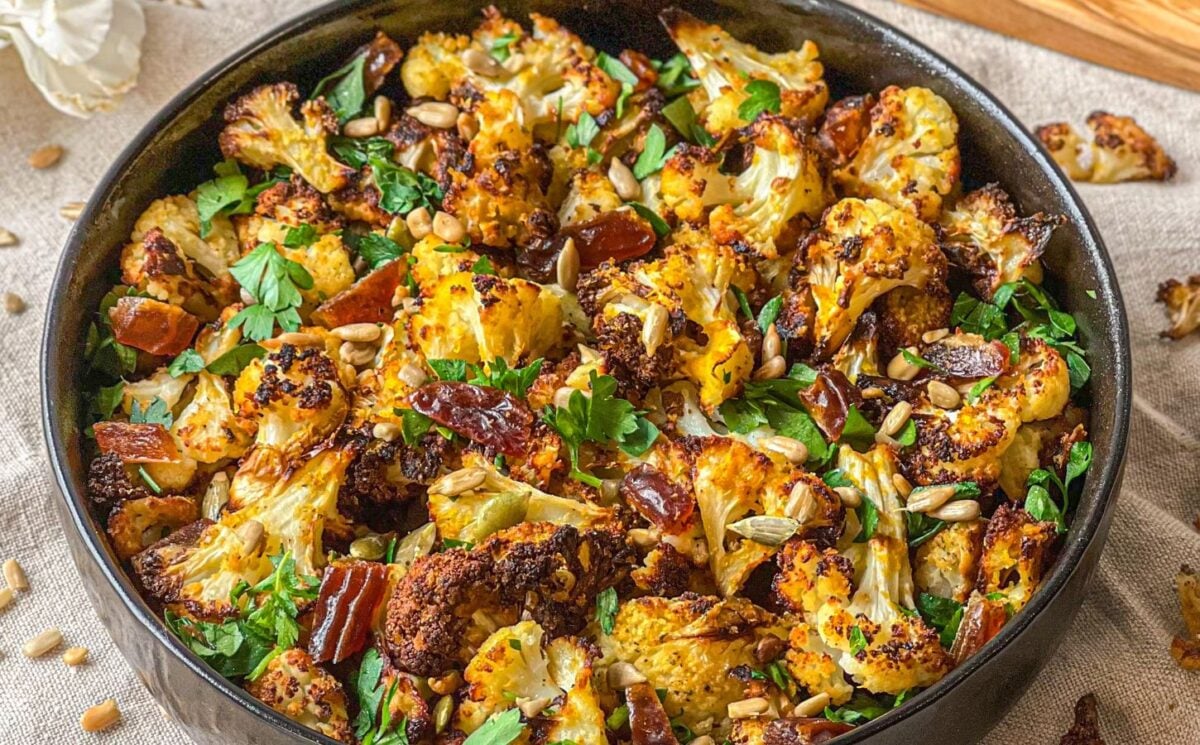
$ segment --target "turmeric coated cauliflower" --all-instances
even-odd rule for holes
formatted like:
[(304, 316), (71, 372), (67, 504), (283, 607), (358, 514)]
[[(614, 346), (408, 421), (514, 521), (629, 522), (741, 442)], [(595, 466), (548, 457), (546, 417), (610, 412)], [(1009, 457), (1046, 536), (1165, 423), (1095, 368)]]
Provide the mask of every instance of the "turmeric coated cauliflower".
[(816, 357), (831, 357), (852, 331), (858, 319), (877, 297), (901, 286), (923, 288), (931, 282), (940, 282), (946, 273), (946, 261), (936, 244), (933, 230), (910, 213), (877, 200), (844, 199), (827, 210), (819, 227), (810, 235), (801, 249), (803, 260), (801, 282), (811, 293), (815, 306), (814, 339)]
[(1113, 183), (1135, 180), (1169, 180), (1175, 175), (1176, 165), (1157, 141), (1130, 117), (1119, 116), (1096, 110), (1087, 117), (1086, 123), (1093, 135), (1093, 142), (1087, 143), (1068, 123), (1055, 123), (1038, 127), (1036, 134), (1053, 158), (1072, 180), (1100, 183)]
[(1042, 268), (1039, 261), (1054, 228), (1066, 221), (1062, 216), (1048, 216), (1038, 213), (1030, 217), (1019, 217), (1007, 194), (996, 184), (990, 184), (965, 195), (955, 203), (954, 207), (943, 212), (938, 223), (941, 245), (951, 262), (964, 269), (973, 276), (975, 287), (982, 297), (989, 299), (1002, 284), (1024, 279), (1040, 284), (1042, 277)]
[(1186, 284), (1175, 279), (1170, 279), (1160, 284), (1155, 300), (1164, 304), (1171, 324), (1169, 329), (1160, 332), (1160, 336), (1172, 339), (1181, 339), (1200, 327), (1200, 275), (1193, 275), (1187, 279)]
[(799, 50), (768, 54), (734, 38), (718, 26), (706, 23), (683, 11), (672, 8), (661, 13), (660, 17), (672, 39), (687, 58), (701, 86), (703, 94), (693, 93), (691, 98), (708, 131), (719, 136), (748, 123), (739, 111), (750, 95), (749, 88), (757, 81), (766, 81), (778, 87), (780, 106), (778, 113), (790, 118), (815, 121), (829, 99), (816, 44), (806, 40)]
[(230, 104), (224, 114), (226, 125), (220, 136), (220, 147), (225, 156), (263, 170), (269, 170), (279, 165), (288, 166), (321, 193), (329, 193), (346, 185), (354, 170), (335, 160), (327, 151), (327, 134), (337, 133), (337, 120), (323, 99), (307, 101), (299, 107), (303, 121), (296, 121), (292, 112), (301, 95), (293, 83), (277, 83), (257, 87)]
[(303, 649), (289, 649), (271, 659), (263, 673), (256, 679), (247, 683), (247, 691), (256, 698), (293, 720), (339, 742), (355, 743), (348, 713), (345, 693), (339, 681), (315, 663)]
[(976, 588), (980, 593), (989, 596), (999, 593), (1015, 614), (1029, 601), (1039, 585), (1051, 558), (1051, 552), (1057, 536), (1054, 523), (1038, 521), (1022, 508), (1012, 504), (1001, 504), (988, 522), (980, 558)]
[(870, 130), (847, 165), (834, 171), (835, 182), (850, 196), (879, 199), (912, 212), (927, 222), (934, 222), (941, 210), (943, 198), (951, 192), (959, 181), (960, 159), (957, 141), (958, 125), (956, 116), (946, 101), (928, 88), (915, 87), (904, 89), (892, 85), (880, 93), (878, 102), (870, 111)]
[(964, 604), (974, 588), (986, 524), (980, 520), (951, 523), (919, 547), (915, 555), (913, 577), (918, 590), (940, 597), (949, 598)]

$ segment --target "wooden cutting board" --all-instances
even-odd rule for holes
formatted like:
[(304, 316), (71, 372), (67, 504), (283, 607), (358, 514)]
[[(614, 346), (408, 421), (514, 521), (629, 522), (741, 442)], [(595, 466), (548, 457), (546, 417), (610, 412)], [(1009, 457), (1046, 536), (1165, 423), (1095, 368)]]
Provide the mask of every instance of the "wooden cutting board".
[(1200, 91), (1200, 0), (899, 0), (909, 5), (961, 20), (1103, 65), (1181, 87)]

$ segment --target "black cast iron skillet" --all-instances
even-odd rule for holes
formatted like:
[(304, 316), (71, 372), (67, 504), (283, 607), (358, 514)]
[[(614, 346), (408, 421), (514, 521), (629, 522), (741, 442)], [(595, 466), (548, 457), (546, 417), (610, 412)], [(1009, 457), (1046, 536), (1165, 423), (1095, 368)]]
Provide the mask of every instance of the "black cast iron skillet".
[[(837, 741), (970, 743), (981, 738), (1004, 714), (1056, 648), (1080, 604), (1105, 539), (1120, 478), (1130, 413), (1131, 381), (1127, 324), (1112, 267), (1096, 228), (1064, 176), (999, 102), (941, 57), (873, 17), (830, 0), (617, 0), (578, 3), (567, 0), (496, 0), (503, 11), (520, 20), (531, 10), (551, 15), (599, 48), (615, 54), (627, 46), (663, 58), (674, 51), (655, 15), (668, 4), (677, 4), (770, 52), (797, 48), (806, 37), (818, 42), (833, 96), (879, 90), (888, 84), (928, 86), (949, 101), (959, 118), (965, 186), (998, 180), (1025, 213), (1039, 210), (1066, 215), (1068, 222), (1056, 232), (1045, 256), (1054, 292), (1075, 315), (1092, 368), (1090, 430), (1096, 456), (1059, 559), (1035, 598), (976, 656), (903, 706)], [(332, 742), (282, 717), (212, 671), (164, 628), (126, 577), (86, 505), (81, 439), (81, 355), (85, 330), (138, 215), (155, 197), (188, 191), (211, 176), (211, 166), (221, 158), (216, 145), (223, 105), (256, 83), (293, 80), (305, 91), (381, 27), (405, 46), (426, 30), (470, 31), (487, 1), (356, 0), (330, 3), (286, 23), (211, 70), (187, 88), (142, 130), (111, 167), (67, 240), (52, 289), (42, 351), (43, 424), (60, 499), (58, 505), (73, 555), (92, 603), (117, 644), (157, 700), (201, 743)]]

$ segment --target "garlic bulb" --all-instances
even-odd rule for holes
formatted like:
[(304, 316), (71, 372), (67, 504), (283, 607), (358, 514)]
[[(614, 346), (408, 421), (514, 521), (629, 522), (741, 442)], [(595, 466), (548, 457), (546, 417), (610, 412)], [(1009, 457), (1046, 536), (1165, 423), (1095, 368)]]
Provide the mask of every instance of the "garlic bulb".
[(67, 114), (82, 117), (113, 109), (121, 96), (135, 86), (140, 67), (140, 49), (145, 30), (143, 11), (137, 0), (0, 0), (0, 49), (11, 44), (21, 56), (28, 76), (50, 104)]

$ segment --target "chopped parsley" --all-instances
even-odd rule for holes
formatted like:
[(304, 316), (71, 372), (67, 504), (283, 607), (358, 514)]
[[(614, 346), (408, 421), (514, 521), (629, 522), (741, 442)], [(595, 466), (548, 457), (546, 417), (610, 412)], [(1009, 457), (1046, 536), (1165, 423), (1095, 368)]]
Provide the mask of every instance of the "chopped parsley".
[(399, 258), (407, 253), (407, 249), (403, 246), (381, 233), (370, 232), (364, 235), (358, 240), (357, 249), (358, 253), (368, 264), (373, 270)]
[(612, 57), (606, 53), (600, 51), (595, 60), (596, 65), (615, 81), (619, 83), (621, 89), (615, 107), (615, 115), (618, 120), (623, 116), (626, 104), (639, 80), (637, 76), (620, 60)]
[(665, 61), (652, 61), (658, 75), (656, 85), (668, 99), (674, 98), (698, 87), (701, 83), (692, 74), (691, 66), (686, 56), (681, 53), (677, 53)]
[(230, 272), (239, 283), (255, 300), (255, 304), (240, 310), (229, 322), (231, 327), (242, 327), (246, 337), (254, 341), (261, 341), (272, 337), (276, 323), (285, 331), (296, 331), (302, 323), (298, 311), (303, 301), (300, 291), (313, 288), (313, 278), (302, 265), (281, 255), (273, 243), (262, 243), (232, 266)]
[(423, 173), (416, 172), (377, 155), (368, 156), (374, 182), (380, 193), (379, 208), (391, 214), (406, 214), (420, 207), (424, 207), (432, 213), (438, 210), (443, 198), (442, 189), (435, 180)]
[(851, 628), (849, 636), (850, 646), (850, 654), (856, 656), (865, 651), (868, 645), (868, 641), (864, 633), (860, 627), (856, 625)]
[(924, 621), (939, 634), (941, 644), (947, 648), (952, 646), (963, 616), (964, 606), (955, 600), (921, 592), (916, 599), (917, 610)]
[(508, 60), (511, 56), (511, 45), (520, 39), (520, 35), (514, 32), (510, 32), (502, 35), (494, 39), (489, 47), (493, 58), (502, 63)]
[(362, 111), (367, 96), (364, 78), (364, 74), (367, 58), (367, 54), (360, 54), (344, 66), (319, 81), (310, 98), (324, 97), (331, 110), (335, 113), (340, 123), (344, 123)]
[(634, 201), (625, 203), (634, 210), (634, 212), (649, 223), (654, 231), (657, 237), (661, 238), (669, 234), (670, 228), (664, 219), (649, 207), (639, 202)]
[(781, 112), (781, 92), (779, 87), (776, 83), (766, 80), (753, 80), (746, 84), (744, 91), (748, 97), (740, 105), (738, 109), (739, 118), (748, 122), (753, 122), (761, 113), (766, 112), (777, 114)]
[(661, 128), (656, 124), (652, 124), (646, 134), (643, 144), (643, 148), (636, 161), (632, 170), (635, 177), (640, 181), (662, 170), (665, 163), (674, 153), (675, 148), (666, 149), (666, 138)]
[(611, 634), (615, 627), (615, 620), (619, 606), (618, 596), (615, 588), (609, 587), (599, 593), (596, 598), (595, 605), (595, 615), (597, 623), (605, 634)]
[(521, 736), (525, 730), (525, 726), (521, 720), (521, 713), (519, 709), (514, 708), (491, 716), (463, 742), (463, 745), (509, 745)]
[(615, 443), (623, 452), (637, 457), (649, 449), (659, 434), (658, 429), (627, 400), (615, 397), (617, 381), (609, 375), (598, 375), (593, 371), (590, 377), (591, 397), (585, 396), (578, 390), (572, 392), (566, 408), (548, 407), (542, 418), (558, 432), (567, 446), (572, 466), (571, 477), (598, 488), (601, 480), (579, 469), (579, 449), (584, 442), (592, 442), (600, 444)]
[(155, 396), (146, 408), (142, 408), (139, 400), (135, 398), (132, 403), (129, 421), (136, 424), (159, 424), (168, 429), (172, 426), (174, 420), (170, 409), (164, 400)]
[(319, 236), (312, 225), (304, 224), (297, 227), (289, 227), (285, 235), (284, 246), (291, 248), (300, 248), (310, 246), (318, 240)]
[(248, 365), (254, 360), (265, 356), (266, 350), (257, 344), (250, 343), (237, 346), (213, 360), (205, 369), (212, 374), (226, 376), (236, 376)]
[(189, 348), (180, 353), (168, 366), (168, 373), (173, 377), (179, 377), (186, 374), (192, 374), (197, 373), (204, 369), (205, 365), (203, 358), (196, 350)]

